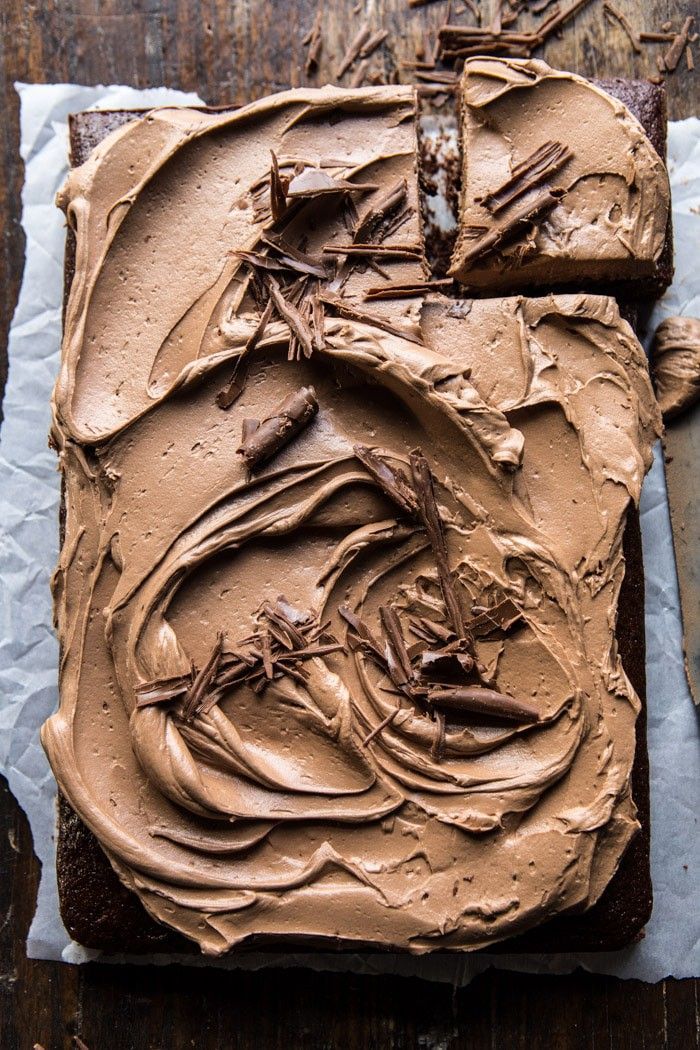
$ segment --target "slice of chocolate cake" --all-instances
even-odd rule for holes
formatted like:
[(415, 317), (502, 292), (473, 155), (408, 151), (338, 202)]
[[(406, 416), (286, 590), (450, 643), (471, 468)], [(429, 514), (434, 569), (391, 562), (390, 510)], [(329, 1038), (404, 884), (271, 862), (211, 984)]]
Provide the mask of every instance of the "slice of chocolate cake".
[[(70, 179), (63, 200), (77, 243), (53, 431), (64, 469), (66, 529), (55, 591), (62, 655), (61, 707), (43, 733), (63, 793), (58, 858), (62, 910), (73, 936), (92, 946), (126, 951), (177, 945), (169, 926), (215, 954), (240, 944), (359, 946), (427, 951), (487, 947), (520, 934), (529, 950), (615, 949), (639, 933), (650, 907), (643, 695), (643, 583), (634, 509), (658, 418), (640, 348), (610, 298), (579, 296), (463, 302), (430, 296), (422, 257), (410, 89), (288, 92), (231, 114), (158, 111), (109, 138)], [(83, 131), (98, 140), (102, 114), (87, 114), (72, 125), (74, 160), (84, 160)]]
[(470, 292), (489, 295), (543, 288), (618, 290), (627, 296), (658, 294), (671, 280), (668, 177), (663, 163), (665, 118), (662, 90), (653, 85), (617, 80), (594, 83), (569, 73), (553, 70), (542, 62), (483, 57), (466, 61), (460, 85), (462, 164), (458, 235), (449, 272)]

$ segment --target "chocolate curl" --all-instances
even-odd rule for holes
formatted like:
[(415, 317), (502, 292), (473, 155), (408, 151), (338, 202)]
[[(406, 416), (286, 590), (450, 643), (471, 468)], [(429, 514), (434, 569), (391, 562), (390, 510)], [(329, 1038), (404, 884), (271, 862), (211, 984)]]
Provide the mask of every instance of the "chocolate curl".
[(419, 511), (427, 532), (436, 560), (441, 591), (451, 625), (458, 637), (463, 634), (463, 617), (455, 589), (449, 564), (443, 527), (434, 493), (433, 477), (426, 459), (420, 450), (414, 450), (410, 455), (410, 460), (414, 485), (419, 505)]
[(390, 465), (390, 463), (376, 451), (366, 446), (354, 445), (353, 450), (354, 454), (367, 470), (373, 479), (389, 498), (393, 500), (402, 511), (410, 516), (415, 517), (418, 512), (418, 504), (415, 493), (411, 487), (403, 471)]
[(407, 199), (407, 180), (402, 178), (388, 188), (369, 208), (354, 230), (353, 241), (360, 242), (376, 233), (379, 226)]
[(676, 69), (685, 49), (694, 24), (694, 16), (688, 16), (685, 21), (680, 32), (675, 37), (671, 46), (663, 57), (664, 66), (667, 71), (672, 72)]
[(549, 212), (559, 203), (565, 191), (559, 189), (555, 190), (546, 189), (540, 192), (533, 200), (524, 202), (510, 215), (505, 217), (477, 237), (464, 249), (463, 253), (456, 263), (452, 265), (449, 272), (454, 277), (463, 277), (475, 263), (521, 236), (528, 226)]
[(533, 723), (540, 721), (539, 711), (532, 706), (491, 689), (476, 687), (459, 687), (455, 686), (431, 690), (428, 695), (429, 702), (440, 709), (456, 712), (467, 712), (516, 722)]
[(318, 67), (321, 52), (323, 43), (322, 30), (322, 11), (320, 6), (311, 29), (302, 42), (304, 46), (308, 46), (308, 50), (305, 65), (305, 71), (308, 77), (315, 72)]
[(318, 404), (313, 387), (303, 387), (291, 394), (279, 405), (273, 413), (261, 422), (250, 420), (244, 420), (241, 445), (237, 451), (241, 454), (248, 469), (252, 471), (270, 459), (282, 448), (294, 439), (301, 430), (308, 424), (318, 411)]
[(276, 221), (283, 215), (287, 207), (287, 191), (289, 184), (289, 179), (280, 175), (279, 167), (277, 158), (274, 152), (270, 150), (271, 154), (270, 185), (270, 202), (272, 218)]
[(184, 699), (182, 711), (182, 717), (184, 722), (191, 722), (194, 718), (205, 699), (210, 688), (217, 674), (222, 653), (223, 641), (223, 633), (219, 632), (212, 652), (205, 664), (196, 675)]
[(241, 353), (234, 366), (232, 377), (227, 387), (218, 393), (216, 397), (216, 403), (221, 409), (226, 410), (231, 407), (240, 396), (245, 386), (245, 375), (239, 375), (241, 364), (255, 348), (263, 336), (272, 315), (273, 305), (269, 299), (262, 313), (254, 331), (248, 339)]
[(514, 167), (511, 176), (502, 185), (482, 198), (477, 198), (477, 203), (480, 203), (494, 215), (528, 191), (546, 180), (563, 166), (574, 155), (567, 147), (556, 141), (547, 141), (524, 160)]
[(495, 630), (507, 631), (522, 619), (522, 614), (518, 608), (509, 598), (505, 598), (493, 606), (480, 609), (477, 614), (465, 624), (465, 632), (476, 637), (486, 637)]
[(364, 22), (351, 42), (346, 51), (336, 72), (336, 76), (339, 80), (358, 57), (363, 49), (371, 38), (371, 31), (368, 23)]
[[(265, 282), (272, 301), (278, 314), (290, 329), (290, 339), (296, 339), (301, 346), (305, 357), (309, 358), (313, 354), (314, 342), (314, 334), (300, 311), (289, 298), (285, 297), (279, 285), (270, 274), (265, 274)], [(287, 296), (290, 296), (290, 289), (286, 288)]]
[(405, 283), (388, 283), (381, 286), (368, 288), (365, 292), (363, 298), (368, 301), (372, 301), (388, 299), (411, 298), (424, 294), (432, 290), (439, 289), (453, 284), (453, 277)]
[(408, 684), (414, 676), (412, 667), (399, 619), (393, 607), (389, 606), (382, 606), (379, 610), (381, 622), (388, 639), (396, 661), (392, 676), (397, 683), (400, 679), (402, 685)]

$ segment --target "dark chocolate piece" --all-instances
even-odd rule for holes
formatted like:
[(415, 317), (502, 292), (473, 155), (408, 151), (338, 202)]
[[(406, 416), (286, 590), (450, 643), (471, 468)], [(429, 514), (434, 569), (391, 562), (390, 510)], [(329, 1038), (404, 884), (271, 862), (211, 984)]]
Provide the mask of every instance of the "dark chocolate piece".
[(499, 187), (479, 200), (492, 214), (496, 214), (526, 192), (545, 181), (563, 166), (571, 156), (571, 151), (560, 143), (551, 141), (544, 144), (514, 168), (511, 177)]
[(303, 387), (291, 394), (277, 407), (273, 413), (254, 427), (250, 426), (244, 429), (241, 446), (238, 450), (242, 456), (248, 469), (252, 471), (265, 463), (287, 444), (308, 424), (318, 411), (318, 405), (313, 387)]
[(510, 696), (482, 687), (468, 687), (446, 686), (439, 689), (431, 689), (428, 695), (429, 702), (445, 711), (466, 712), (479, 714), (509, 721), (530, 723), (539, 721), (539, 714), (535, 708)]

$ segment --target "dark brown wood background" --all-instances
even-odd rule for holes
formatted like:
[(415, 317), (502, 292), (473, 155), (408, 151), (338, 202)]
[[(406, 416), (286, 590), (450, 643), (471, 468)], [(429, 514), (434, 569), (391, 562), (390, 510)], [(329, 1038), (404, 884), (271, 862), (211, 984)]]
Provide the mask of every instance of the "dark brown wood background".
[[(609, 1048), (689, 1050), (700, 1047), (699, 982), (669, 980), (653, 986), (584, 974), (550, 978), (491, 971), (460, 991), (416, 981), (288, 971), (246, 973), (93, 965), (80, 968), (26, 960), (24, 942), (34, 908), (38, 874), (28, 827), (4, 783), (0, 781), (0, 1050), (30, 1050), (36, 1041), (47, 1050), (72, 1047), (75, 1034), (92, 1050), (265, 1048), (369, 1050), (373, 1048), (473, 1048), (547, 1050)], [(0, 0), (0, 395), (6, 372), (6, 336), (21, 279), (24, 246), (20, 223), (21, 163), (19, 157), (18, 103), (12, 81), (164, 85), (197, 90), (208, 103), (242, 103), (271, 91), (304, 82), (302, 38), (314, 19), (316, 0)], [(446, 0), (412, 11), (405, 0), (322, 0), (325, 48), (317, 81), (333, 80), (339, 57), (364, 17), (390, 33), (388, 43), (370, 59), (370, 70), (410, 78), (399, 62), (412, 59), (424, 29), (445, 21)], [(604, 20), (601, 0), (594, 0), (558, 40), (551, 41), (543, 54), (551, 63), (596, 76), (656, 74), (655, 47), (636, 56), (623, 33)], [(698, 13), (697, 0), (616, 0), (636, 30), (656, 30), (668, 18), (678, 25), (686, 13)], [(700, 52), (695, 48), (698, 74), (689, 73), (684, 62), (668, 81), (670, 117), (677, 118), (700, 112)], [(455, 21), (471, 22), (462, 0), (454, 0)]]

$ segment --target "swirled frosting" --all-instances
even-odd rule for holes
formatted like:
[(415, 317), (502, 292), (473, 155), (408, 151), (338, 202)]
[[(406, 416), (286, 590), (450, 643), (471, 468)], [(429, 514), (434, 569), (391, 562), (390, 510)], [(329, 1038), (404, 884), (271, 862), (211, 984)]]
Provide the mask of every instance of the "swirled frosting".
[[(60, 199), (77, 240), (76, 269), (66, 314), (61, 373), (55, 388), (53, 433), (65, 485), (65, 538), (54, 582), (56, 624), (61, 642), (60, 707), (43, 727), (43, 740), (62, 792), (101, 843), (116, 872), (153, 915), (215, 955), (256, 936), (309, 937), (409, 949), (476, 948), (512, 935), (567, 909), (588, 907), (601, 895), (637, 826), (630, 786), (637, 699), (624, 673), (615, 646), (616, 604), (624, 568), (621, 540), (628, 505), (637, 499), (660, 423), (642, 351), (612, 299), (578, 295), (459, 302), (428, 294), (363, 301), (369, 286), (422, 281), (412, 91), (392, 88), (287, 92), (226, 114), (159, 109), (113, 133), (69, 179)], [(392, 469), (408, 471), (411, 451), (419, 445), (431, 469), (454, 589), (464, 610), (508, 598), (520, 614), (514, 628), (475, 640), (478, 661), (497, 689), (537, 710), (538, 718), (525, 724), (448, 714), (436, 748), (437, 722), (402, 696), (365, 646), (334, 647), (305, 661), (302, 674), (270, 676), (261, 692), (238, 680), (190, 720), (175, 703), (139, 703), (150, 683), (205, 678), (221, 648), (232, 653), (255, 628), (262, 603), (284, 595), (291, 608), (310, 611), (342, 645), (349, 636), (341, 605), (380, 635), (381, 607), (392, 606), (408, 634), (412, 616), (446, 622), (438, 568), (422, 522), (402, 514), (353, 450), (358, 443), (378, 450)], [(388, 188), (405, 179), (403, 225), (385, 239), (405, 248), (371, 266), (338, 264), (310, 356), (289, 357), (290, 325), (275, 314), (260, 336), (259, 292), (240, 253), (258, 251), (275, 220), (258, 204), (270, 179), (272, 149), (283, 179), (316, 168), (338, 181), (376, 185), (353, 198), (359, 224)], [(263, 420), (300, 387), (313, 392), (319, 409), (307, 425), (251, 475), (237, 452), (245, 419)], [(349, 239), (339, 193), (307, 198), (290, 212), (284, 233), (308, 258)], [(241, 395), (224, 411), (216, 399), (244, 355), (246, 372)]]
[[(641, 126), (624, 105), (592, 83), (572, 73), (552, 69), (543, 61), (485, 57), (466, 60), (461, 85), (462, 179), (459, 234), (449, 271), (468, 288), (500, 292), (545, 285), (581, 287), (586, 282), (637, 279), (653, 275), (665, 242), (670, 193), (666, 168)], [(515, 227), (518, 213), (533, 207), (531, 221), (523, 221), (503, 242), (479, 254), (475, 246), (501, 228)], [(550, 189), (555, 198), (541, 197)], [(508, 187), (508, 192), (500, 198), (498, 191)]]
[(700, 319), (686, 316), (665, 318), (656, 329), (652, 351), (652, 369), (657, 397), (664, 418), (673, 418), (700, 400)]

